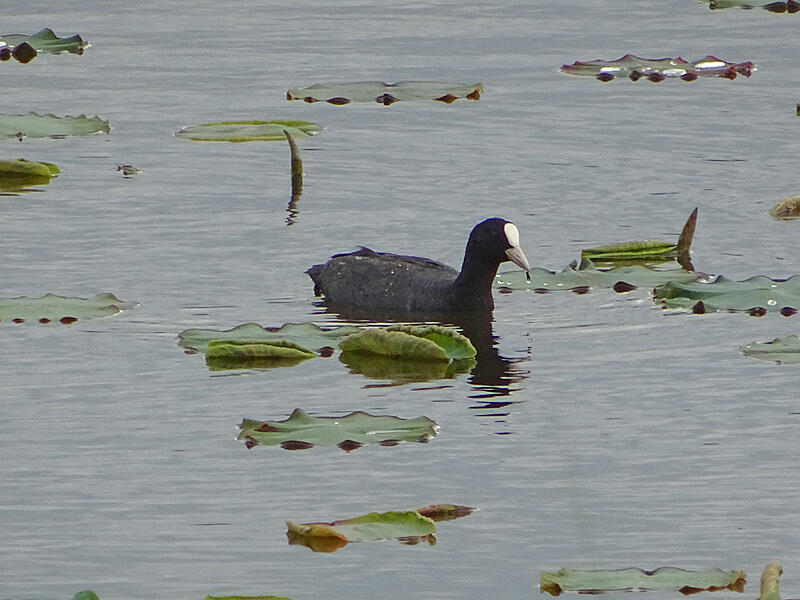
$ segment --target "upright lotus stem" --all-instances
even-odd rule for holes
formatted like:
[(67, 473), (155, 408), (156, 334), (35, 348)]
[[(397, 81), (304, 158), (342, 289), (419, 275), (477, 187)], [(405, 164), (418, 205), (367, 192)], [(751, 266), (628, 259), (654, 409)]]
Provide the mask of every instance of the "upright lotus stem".
[(298, 212), (297, 207), (297, 203), (302, 193), (303, 178), (302, 159), (301, 161), (299, 150), (291, 134), (286, 129), (284, 132), (290, 147), (291, 159), (291, 198), (287, 210), (290, 214), (287, 218), (287, 226), (294, 224)]

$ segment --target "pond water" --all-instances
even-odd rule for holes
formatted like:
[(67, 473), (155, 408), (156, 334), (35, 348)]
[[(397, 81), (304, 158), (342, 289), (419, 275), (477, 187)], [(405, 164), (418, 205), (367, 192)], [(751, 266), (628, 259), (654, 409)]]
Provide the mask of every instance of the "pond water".
[[(743, 357), (740, 345), (798, 332), (798, 317), (664, 314), (645, 289), (621, 296), (605, 289), (585, 294), (495, 293), (494, 353), (477, 374), (402, 386), (349, 373), (336, 356), (269, 371), (209, 372), (201, 355), (184, 355), (175, 338), (185, 328), (314, 321), (332, 325), (345, 320), (316, 306), (306, 267), (359, 245), (427, 256), (458, 266), (470, 227), (487, 216), (503, 216), (519, 225), (523, 249), (534, 264), (560, 270), (590, 245), (634, 239), (674, 239), (692, 208), (700, 207), (693, 256), (696, 269), (740, 279), (759, 274), (782, 278), (798, 273), (797, 223), (773, 221), (768, 208), (797, 191), (798, 15), (734, 9), (713, 11), (691, 0), (548, 3), (451, 1), (230, 1), (31, 3), (9, 0), (2, 33), (79, 33), (94, 45), (82, 56), (41, 56), (29, 64), (3, 63), (2, 113), (99, 114), (113, 125), (109, 136), (3, 142), (1, 157), (55, 162), (63, 173), (38, 192), (0, 199), (3, 297), (51, 293), (87, 297), (103, 290), (141, 305), (116, 317), (64, 326), (2, 326), (0, 445), (0, 599), (56, 599), (90, 587), (104, 600), (268, 593), (294, 598), (523, 598), (538, 594), (539, 570), (673, 566), (746, 570), (754, 598), (760, 571), (771, 559), (783, 562), (785, 593), (800, 594), (800, 498), (798, 371)], [(354, 410), (434, 419), (442, 429), (428, 444), (295, 451), (246, 447), (235, 438), (241, 418), (283, 419), (297, 406), (314, 415), (342, 415)], [(439, 524), (436, 544), (361, 543), (327, 555), (287, 544), (285, 520), (325, 521), (450, 502), (480, 509), (468, 517)], [(759, 65), (751, 79), (607, 83), (560, 74), (561, 64), (598, 58), (615, 59), (628, 52), (647, 57), (712, 55)], [(286, 90), (317, 81), (481, 81), (487, 89), (480, 102), (327, 105), (285, 101)], [(185, 125), (236, 119), (306, 119), (326, 127), (318, 137), (299, 140), (305, 171), (303, 196), (289, 213), (289, 153), (284, 143), (216, 144), (180, 140), (172, 134)], [(115, 170), (119, 162), (144, 171), (128, 180)]]

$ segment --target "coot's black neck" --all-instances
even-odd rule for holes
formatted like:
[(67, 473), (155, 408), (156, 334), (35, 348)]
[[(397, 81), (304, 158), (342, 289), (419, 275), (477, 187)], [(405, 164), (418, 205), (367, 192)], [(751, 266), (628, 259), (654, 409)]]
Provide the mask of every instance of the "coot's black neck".
[(492, 294), (492, 287), (499, 265), (496, 258), (486, 256), (482, 254), (470, 253), (469, 244), (461, 270), (453, 285), (455, 295), (465, 303), (465, 309), (491, 310), (494, 306)]

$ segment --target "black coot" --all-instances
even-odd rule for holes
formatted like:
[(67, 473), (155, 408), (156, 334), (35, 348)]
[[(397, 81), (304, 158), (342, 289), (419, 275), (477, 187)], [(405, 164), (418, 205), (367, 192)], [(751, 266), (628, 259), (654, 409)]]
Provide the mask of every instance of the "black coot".
[(334, 255), (327, 263), (315, 265), (306, 271), (314, 282), (315, 295), (325, 295), (328, 306), (412, 312), (465, 312), (490, 311), (494, 305), (491, 290), (493, 280), (500, 264), (509, 260), (529, 272), (530, 266), (519, 244), (519, 232), (514, 224), (499, 218), (491, 218), (476, 225), (469, 236), (460, 273), (445, 264), (425, 258), (375, 252), (365, 247), (351, 253)]

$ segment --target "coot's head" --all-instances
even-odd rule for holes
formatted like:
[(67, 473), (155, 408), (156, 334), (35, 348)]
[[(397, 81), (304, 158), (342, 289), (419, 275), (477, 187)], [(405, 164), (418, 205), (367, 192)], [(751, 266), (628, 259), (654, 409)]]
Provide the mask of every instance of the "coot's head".
[(510, 261), (529, 273), (531, 267), (520, 246), (519, 231), (513, 223), (500, 218), (490, 218), (476, 225), (470, 234), (465, 253), (463, 269), (477, 262), (498, 265), (503, 262)]

